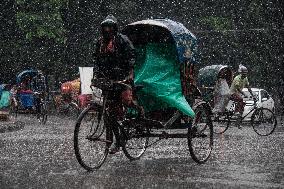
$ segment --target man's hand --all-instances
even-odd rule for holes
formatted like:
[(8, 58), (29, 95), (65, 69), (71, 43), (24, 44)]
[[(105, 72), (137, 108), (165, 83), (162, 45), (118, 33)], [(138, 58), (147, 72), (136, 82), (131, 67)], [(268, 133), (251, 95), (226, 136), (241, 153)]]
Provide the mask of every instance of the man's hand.
[(96, 78), (92, 78), (91, 81), (91, 86), (95, 86)]

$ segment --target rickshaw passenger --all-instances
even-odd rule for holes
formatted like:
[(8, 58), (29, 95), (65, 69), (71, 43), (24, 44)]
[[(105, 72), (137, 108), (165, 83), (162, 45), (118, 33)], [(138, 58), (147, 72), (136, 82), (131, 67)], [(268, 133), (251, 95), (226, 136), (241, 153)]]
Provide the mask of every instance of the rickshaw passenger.
[(19, 88), (20, 88), (19, 92), (20, 90), (20, 93), (32, 93), (31, 88), (31, 78), (32, 77), (28, 76), (24, 78), (22, 82), (21, 81)]
[[(133, 70), (135, 59), (135, 51), (134, 47), (132, 43), (127, 36), (120, 34), (118, 31), (117, 19), (114, 16), (110, 15), (101, 23), (101, 33), (102, 35), (97, 42), (96, 47), (95, 54), (96, 58), (94, 66), (94, 78), (106, 78), (112, 80), (127, 80), (130, 85), (126, 88), (116, 94), (111, 94), (111, 98), (115, 101), (112, 106), (115, 108), (111, 108), (113, 112), (105, 124), (109, 124), (112, 128), (116, 140), (113, 144), (110, 150), (110, 153), (113, 154), (119, 151), (120, 147), (119, 140), (119, 131), (115, 115), (119, 114), (117, 106), (121, 99), (131, 104), (132, 98)], [(115, 68), (119, 68), (120, 71), (115, 70)]]
[(216, 114), (224, 112), (227, 105), (229, 101), (230, 95), (230, 91), (229, 86), (226, 79), (227, 77), (226, 73), (227, 74), (225, 69), (222, 69), (218, 75), (218, 77), (216, 83), (214, 87), (214, 93), (213, 91), (214, 99), (214, 107), (212, 111), (213, 114)]
[(252, 92), (252, 91), (249, 84), (247, 76), (248, 72), (248, 69), (244, 66), (240, 64), (238, 69), (239, 75), (237, 75), (234, 79), (230, 88), (231, 98), (232, 100), (236, 102), (236, 106), (235, 110), (237, 117), (238, 115), (237, 123), (236, 123), (239, 128), (240, 128), (240, 123), (241, 117), (243, 113), (245, 105), (245, 101), (244, 103), (243, 98), (241, 95), (242, 95), (245, 97), (246, 97), (245, 93), (242, 91), (245, 86), (246, 88), (247, 86), (248, 90), (253, 98), (254, 102), (256, 102), (256, 99)]

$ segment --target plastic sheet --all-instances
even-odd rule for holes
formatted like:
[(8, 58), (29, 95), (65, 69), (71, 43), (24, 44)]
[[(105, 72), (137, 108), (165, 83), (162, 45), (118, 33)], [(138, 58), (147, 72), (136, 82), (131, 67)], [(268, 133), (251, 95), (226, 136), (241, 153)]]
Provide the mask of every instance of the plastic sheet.
[(175, 46), (173, 44), (157, 43), (148, 43), (148, 44), (137, 49), (138, 53), (138, 57), (137, 62), (135, 66), (135, 84), (143, 85), (144, 86), (138, 95), (145, 110), (148, 111), (157, 110), (170, 107), (174, 107), (178, 109), (185, 114), (191, 117), (195, 117), (195, 114), (186, 100), (182, 93), (181, 83), (180, 78), (180, 66), (177, 59), (176, 50)]

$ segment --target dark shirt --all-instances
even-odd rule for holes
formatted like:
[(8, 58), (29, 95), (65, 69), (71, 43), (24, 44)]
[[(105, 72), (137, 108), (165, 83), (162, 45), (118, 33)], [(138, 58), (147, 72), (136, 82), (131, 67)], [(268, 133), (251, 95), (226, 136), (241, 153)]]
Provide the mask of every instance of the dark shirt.
[(112, 40), (108, 41), (104, 41), (102, 37), (97, 41), (95, 53), (96, 59), (94, 65), (94, 70), (96, 73), (97, 77), (105, 77), (114, 80), (122, 80), (129, 76), (129, 72), (133, 68), (135, 61), (135, 51), (134, 47), (132, 43), (127, 36), (118, 33)]

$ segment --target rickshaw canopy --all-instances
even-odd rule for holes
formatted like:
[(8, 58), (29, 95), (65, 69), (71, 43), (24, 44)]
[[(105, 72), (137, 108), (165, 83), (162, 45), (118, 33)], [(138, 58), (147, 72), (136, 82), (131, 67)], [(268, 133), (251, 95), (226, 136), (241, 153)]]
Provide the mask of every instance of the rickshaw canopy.
[(126, 26), (122, 33), (126, 34), (134, 44), (141, 41), (145, 42), (156, 41), (160, 40), (160, 42), (167, 42), (171, 41), (175, 44), (176, 52), (178, 56), (179, 63), (184, 63), (189, 60), (192, 63), (197, 63), (197, 39), (194, 34), (189, 31), (184, 25), (178, 22), (168, 19), (149, 19), (147, 20), (137, 21)]
[(137, 61), (134, 69), (135, 73), (135, 84), (143, 85), (144, 86), (138, 95), (145, 110), (148, 111), (153, 111), (163, 109), (170, 107), (175, 107), (185, 114), (194, 117), (195, 115), (193, 111), (184, 96), (183, 96), (180, 77), (180, 63), (185, 63), (187, 60), (191, 63), (196, 63), (195, 53), (196, 51), (196, 37), (180, 23), (165, 19), (157, 19), (153, 20), (143, 20), (128, 25), (122, 32), (127, 35), (133, 43), (137, 51)]
[(211, 66), (207, 66), (199, 70), (197, 82), (198, 86), (202, 88), (203, 87), (214, 87), (217, 80), (218, 76), (222, 70), (223, 71), (226, 72), (226, 79), (228, 84), (230, 85), (232, 81), (233, 74), (231, 69), (229, 66), (225, 65), (209, 65)]
[(18, 84), (20, 84), (24, 78), (28, 77), (28, 76), (32, 78), (36, 76), (38, 73), (38, 71), (33, 69), (27, 69), (29, 70), (25, 70), (18, 74), (16, 78), (17, 85)]

